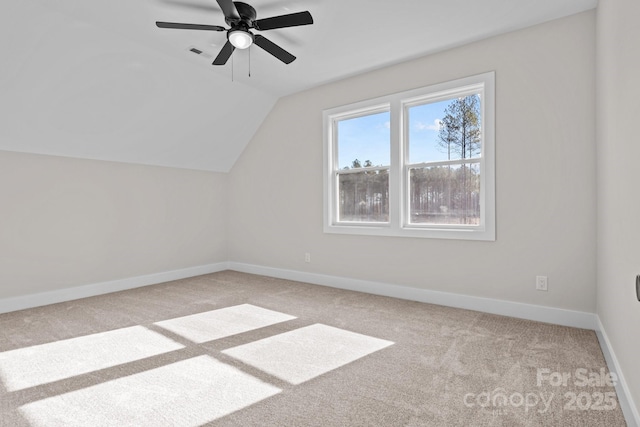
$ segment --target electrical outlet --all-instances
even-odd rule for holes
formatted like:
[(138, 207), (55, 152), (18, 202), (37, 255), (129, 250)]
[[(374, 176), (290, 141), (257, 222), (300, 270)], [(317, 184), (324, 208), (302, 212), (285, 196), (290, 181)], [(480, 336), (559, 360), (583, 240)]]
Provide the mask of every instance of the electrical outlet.
[(536, 290), (543, 291), (547, 291), (548, 287), (547, 276), (536, 276)]
[(311, 258), (310, 253), (305, 253), (305, 261), (306, 263), (310, 263), (311, 262)]

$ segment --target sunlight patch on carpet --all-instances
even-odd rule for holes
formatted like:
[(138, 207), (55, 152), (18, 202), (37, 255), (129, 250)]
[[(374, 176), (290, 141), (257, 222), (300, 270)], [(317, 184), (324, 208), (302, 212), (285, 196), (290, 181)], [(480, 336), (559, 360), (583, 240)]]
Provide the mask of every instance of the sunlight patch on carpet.
[(146, 427), (169, 426), (196, 427), (280, 393), (281, 389), (268, 384), (237, 369), (206, 355), (189, 359), (126, 377), (23, 405), (19, 410), (32, 427), (59, 425), (64, 426), (127, 426)]
[(335, 369), (394, 344), (393, 342), (372, 337), (321, 324), (316, 324), (225, 350), (221, 352), (292, 384), (299, 384)]
[(156, 325), (196, 343), (201, 343), (226, 337), (253, 330), (290, 320), (295, 319), (296, 317), (248, 304), (239, 305), (172, 319), (154, 323)]
[(165, 353), (183, 348), (182, 345), (162, 335), (139, 326), (125, 328), (8, 351), (0, 353), (0, 378), (8, 391), (15, 391), (56, 381)]

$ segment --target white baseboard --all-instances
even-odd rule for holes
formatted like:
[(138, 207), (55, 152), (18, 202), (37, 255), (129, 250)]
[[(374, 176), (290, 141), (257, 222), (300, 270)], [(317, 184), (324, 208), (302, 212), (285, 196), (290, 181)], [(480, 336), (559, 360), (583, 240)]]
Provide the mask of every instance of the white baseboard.
[(99, 295), (146, 286), (171, 281), (227, 270), (229, 266), (227, 262), (218, 263), (200, 266), (122, 279), (67, 288), (46, 292), (15, 297), (0, 299), (0, 313), (4, 313), (51, 304)]
[(597, 314), (550, 307), (451, 293), (369, 281), (290, 270), (233, 262), (228, 262), (229, 269), (241, 272), (268, 276), (355, 291), (410, 300), (478, 311), (495, 314), (567, 326), (597, 330)]
[(606, 361), (610, 371), (616, 373), (618, 380), (615, 386), (620, 406), (624, 414), (628, 427), (640, 427), (640, 413), (638, 409), (631, 398), (631, 394), (626, 381), (612, 347), (603, 325), (599, 317), (597, 319), (598, 328), (597, 335)]

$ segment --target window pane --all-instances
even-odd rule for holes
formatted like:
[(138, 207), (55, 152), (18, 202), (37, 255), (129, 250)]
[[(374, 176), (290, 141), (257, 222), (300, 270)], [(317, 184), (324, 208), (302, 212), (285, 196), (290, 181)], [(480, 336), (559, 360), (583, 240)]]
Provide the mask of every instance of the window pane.
[(409, 163), (418, 163), (480, 157), (481, 151), (481, 111), (480, 94), (413, 106), (407, 109), (409, 128)]
[(339, 169), (366, 166), (388, 166), (390, 162), (390, 113), (386, 112), (371, 114), (350, 119), (340, 120), (337, 124), (337, 142), (338, 164)]
[(480, 167), (478, 163), (469, 164), (420, 168), (411, 168), (409, 193), (410, 199), (410, 223), (417, 224), (465, 224), (478, 225), (480, 221)]
[(338, 174), (339, 206), (338, 217), (340, 221), (388, 222), (389, 218), (389, 177), (388, 170), (382, 170), (378, 171), (369, 171), (357, 173), (348, 173)]

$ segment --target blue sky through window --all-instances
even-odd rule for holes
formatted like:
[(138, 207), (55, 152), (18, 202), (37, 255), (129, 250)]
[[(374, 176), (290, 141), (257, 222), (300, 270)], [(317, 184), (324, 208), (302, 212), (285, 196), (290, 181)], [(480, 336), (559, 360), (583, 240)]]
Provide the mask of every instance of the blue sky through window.
[(444, 101), (414, 106), (409, 108), (409, 127), (408, 131), (409, 135), (409, 163), (419, 163), (423, 162), (447, 160), (447, 151), (438, 144), (438, 137), (441, 119), (445, 116), (445, 110), (452, 100), (444, 100)]
[[(351, 167), (354, 160), (358, 159), (362, 165), (366, 160), (370, 160), (373, 166), (386, 166), (390, 164), (390, 115), (388, 111), (344, 120), (338, 121), (338, 160), (339, 168)], [(452, 100), (442, 101), (414, 106), (409, 108), (409, 148), (409, 163), (447, 160), (447, 151), (438, 145), (438, 135), (440, 127), (440, 121), (445, 114), (445, 110)]]
[(354, 160), (358, 159), (361, 164), (368, 160), (370, 160), (374, 166), (388, 166), (390, 163), (390, 112), (383, 112), (339, 121), (338, 124), (338, 160), (339, 168), (351, 167)]

